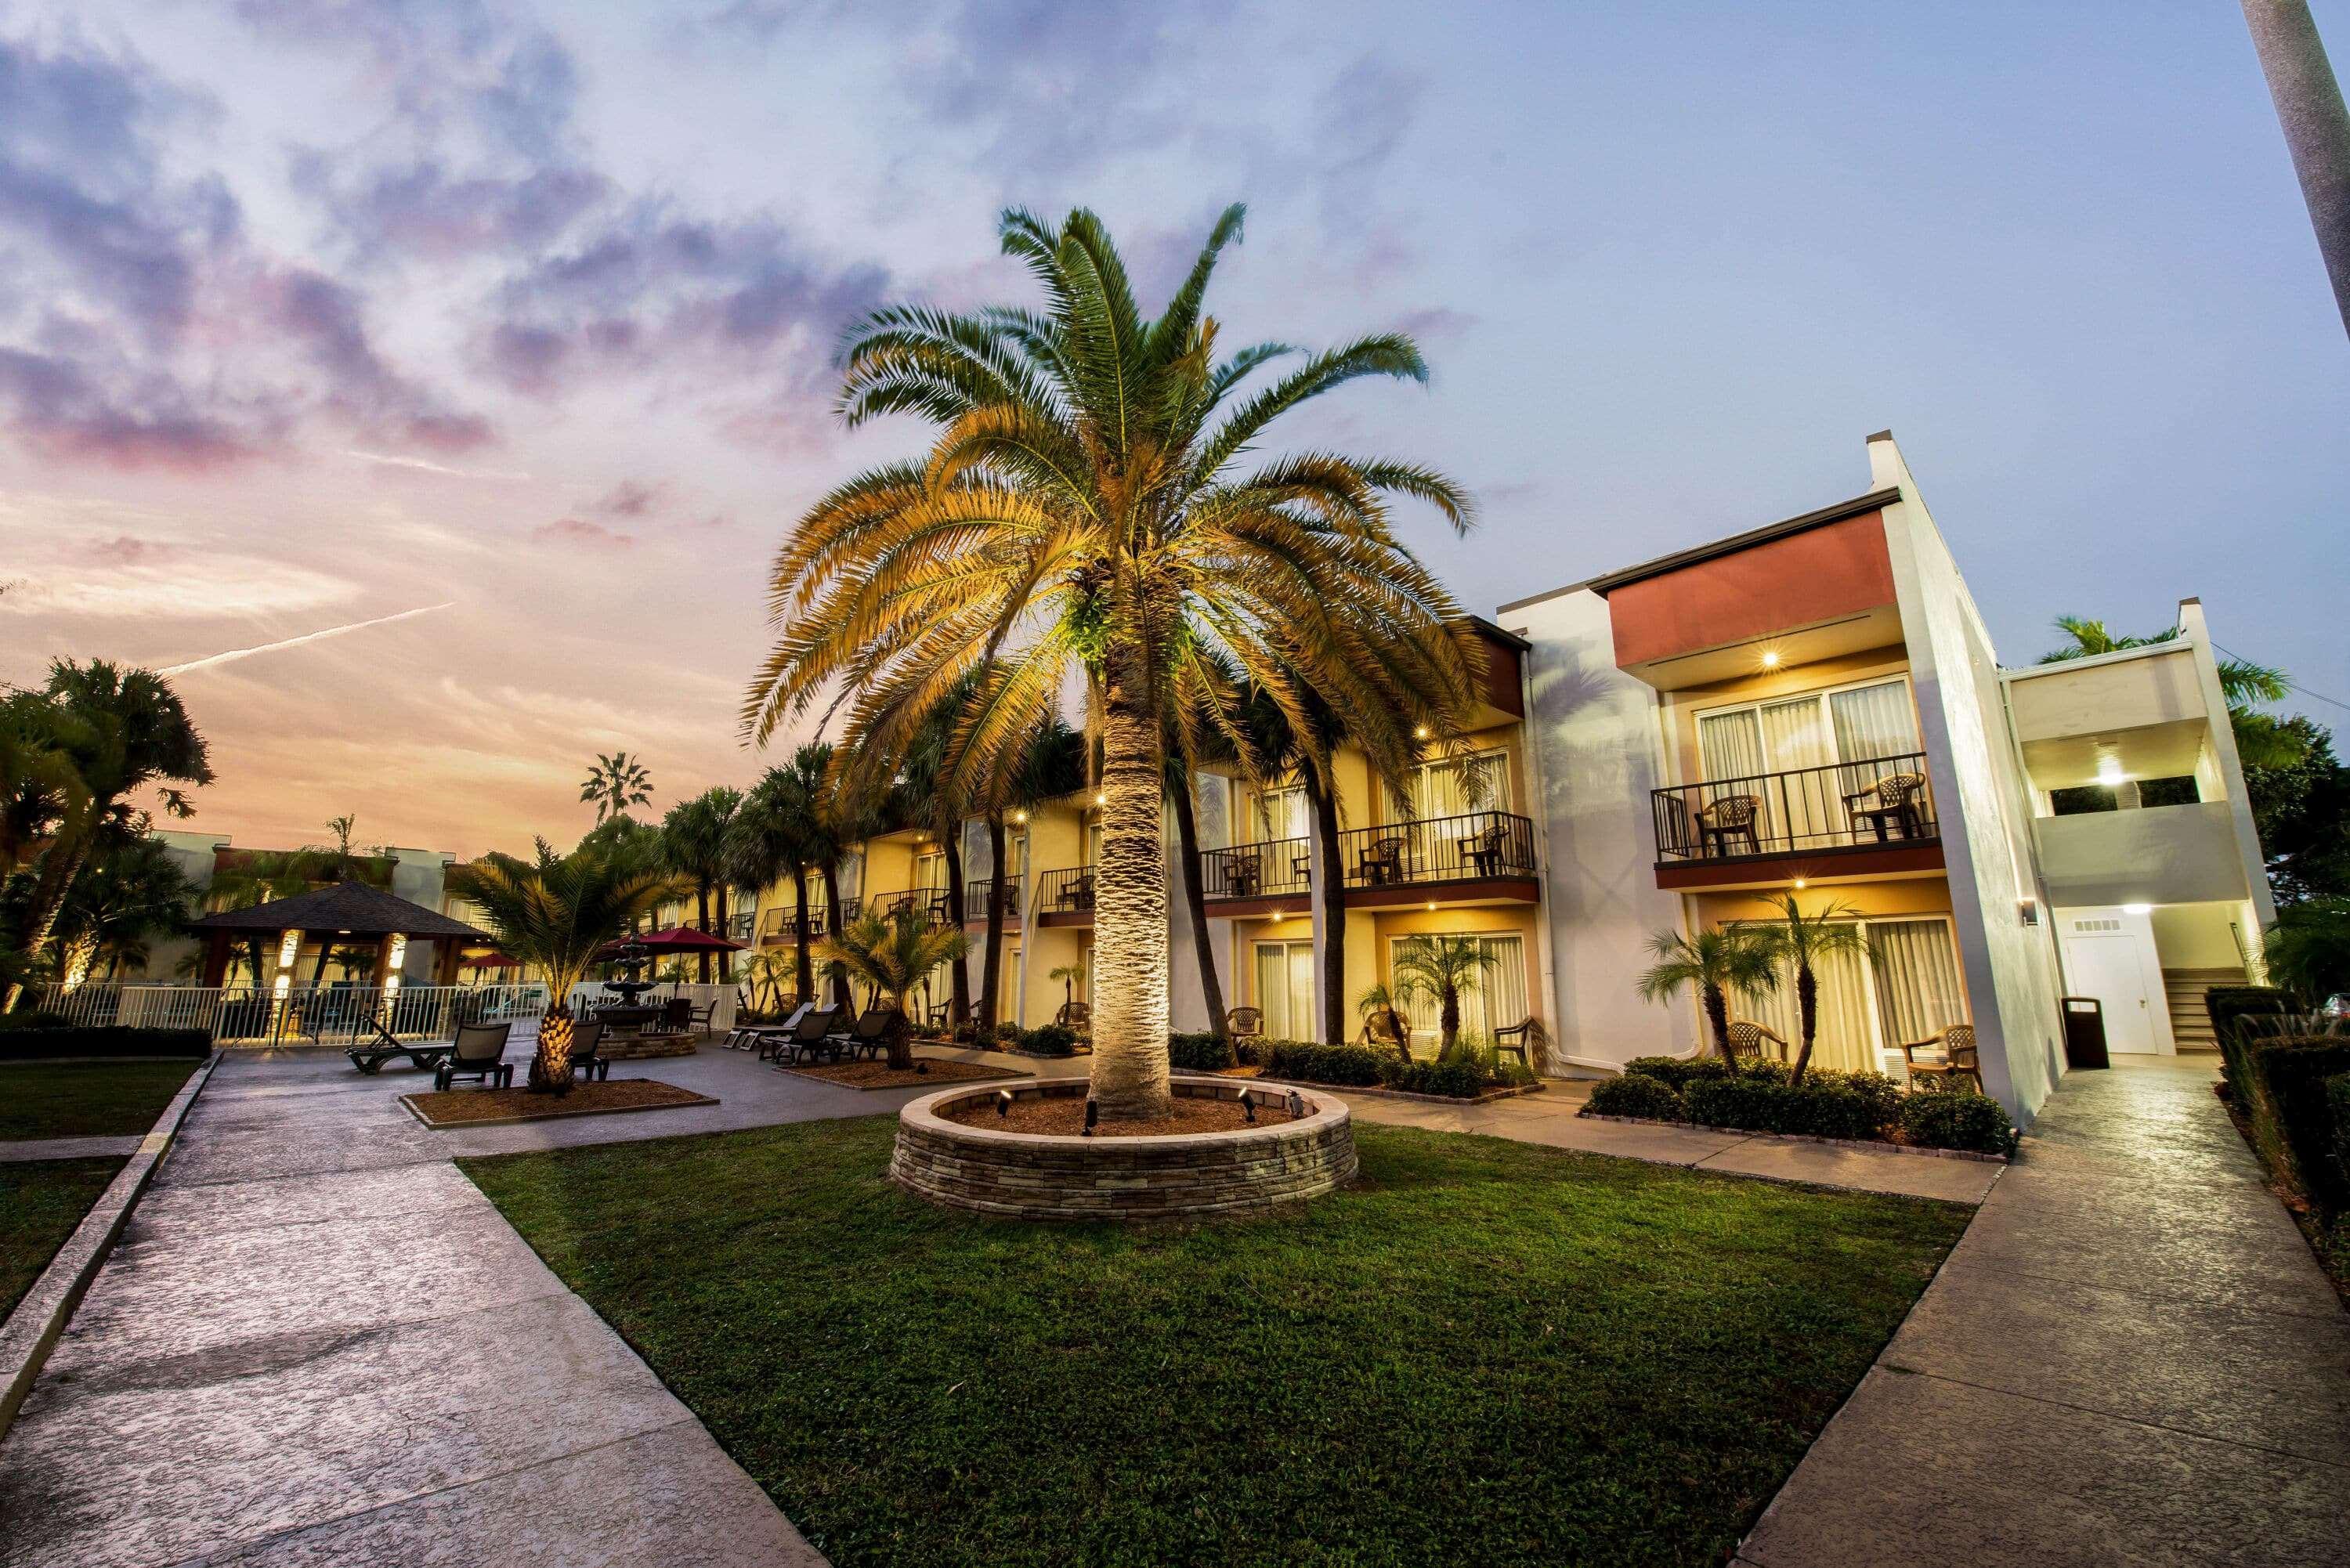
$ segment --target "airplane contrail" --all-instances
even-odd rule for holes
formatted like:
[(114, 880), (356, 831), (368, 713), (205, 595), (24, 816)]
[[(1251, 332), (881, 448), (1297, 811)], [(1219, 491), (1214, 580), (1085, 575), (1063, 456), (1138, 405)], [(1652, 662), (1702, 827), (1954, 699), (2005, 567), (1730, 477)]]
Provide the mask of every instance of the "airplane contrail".
[(349, 632), (403, 620), (452, 607), (457, 601), (439, 603), (375, 618), (327, 628), (292, 638), (231, 650), (168, 667), (157, 672), (163, 675), (175, 675), (237, 660), (255, 655), (339, 636)]
[(407, 468), (449, 476), (472, 479), (515, 482), (531, 479), (530, 473), (460, 468), (411, 457), (374, 452), (357, 449), (346, 449), (343, 455), (373, 463)]

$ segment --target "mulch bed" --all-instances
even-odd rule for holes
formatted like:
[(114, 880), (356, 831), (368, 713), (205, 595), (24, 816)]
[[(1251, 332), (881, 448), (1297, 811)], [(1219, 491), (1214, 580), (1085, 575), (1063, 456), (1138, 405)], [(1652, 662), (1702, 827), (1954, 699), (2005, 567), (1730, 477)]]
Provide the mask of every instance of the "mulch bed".
[(815, 1065), (788, 1067), (782, 1070), (851, 1088), (867, 1091), (921, 1087), (940, 1087), (961, 1082), (1026, 1078), (1032, 1075), (977, 1064), (932, 1060), (918, 1062), (914, 1070), (891, 1069), (885, 1061), (870, 1060)]
[(577, 1085), (565, 1096), (536, 1094), (525, 1088), (430, 1091), (401, 1096), (403, 1101), (425, 1126), (435, 1127), (472, 1127), (720, 1103), (716, 1098), (655, 1080), (626, 1079)]
[[(1253, 1124), (1247, 1119), (1238, 1101), (1180, 1096), (1173, 1100), (1174, 1114), (1167, 1119), (1145, 1121), (1103, 1118), (1095, 1128), (1096, 1137), (1132, 1137), (1226, 1132), (1291, 1120), (1285, 1108), (1257, 1105)], [(957, 1106), (941, 1114), (943, 1119), (972, 1127), (1043, 1136), (1077, 1136), (1084, 1132), (1085, 1098), (1079, 1095), (1017, 1099), (1005, 1116), (999, 1116), (993, 1101), (982, 1100)]]

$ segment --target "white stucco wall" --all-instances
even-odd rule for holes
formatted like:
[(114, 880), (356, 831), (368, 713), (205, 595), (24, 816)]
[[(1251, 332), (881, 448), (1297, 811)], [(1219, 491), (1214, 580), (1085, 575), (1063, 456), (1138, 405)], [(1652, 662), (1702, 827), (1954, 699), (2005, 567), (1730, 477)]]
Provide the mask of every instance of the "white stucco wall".
[(1644, 950), (1651, 933), (1682, 927), (1680, 899), (1656, 886), (1650, 792), (1665, 784), (1657, 699), (1653, 690), (1616, 668), (1607, 602), (1588, 590), (1575, 589), (1507, 609), (1506, 623), (1530, 641), (1528, 733), (1538, 758), (1538, 815), (1544, 820), (1546, 845), (1542, 863), (1550, 939), (1554, 1059), (1565, 1065), (1607, 1068), (1643, 1054), (1686, 1054), (1698, 1048), (1694, 1009), (1647, 1003), (1634, 991), (1635, 979), (1651, 961)]
[[(1890, 436), (1871, 439), (1869, 452), (1875, 486), (1899, 489), (1902, 500), (1884, 510), (1885, 527), (1929, 769), (1945, 803), (1954, 787), (1960, 809), (1943, 809), (1941, 825), (1956, 934), (1978, 1036), (1985, 1088), (2026, 1124), (2062, 1075), (2060, 971), (2030, 834), (2033, 801), (2007, 720), (1998, 667), (1984, 623)], [(2039, 925), (2025, 925), (2018, 904), (2029, 898), (2043, 911)]]

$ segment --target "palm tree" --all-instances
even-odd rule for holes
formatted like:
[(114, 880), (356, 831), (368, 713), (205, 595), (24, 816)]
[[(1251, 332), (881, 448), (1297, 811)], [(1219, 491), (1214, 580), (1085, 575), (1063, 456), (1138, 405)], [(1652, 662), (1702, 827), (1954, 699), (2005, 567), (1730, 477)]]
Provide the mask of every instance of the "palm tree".
[(1685, 986), (1697, 988), (1715, 1047), (1733, 1072), (1737, 1066), (1729, 1044), (1728, 992), (1757, 996), (1775, 988), (1779, 975), (1774, 959), (1752, 932), (1737, 927), (1702, 929), (1693, 939), (1672, 929), (1653, 934), (1648, 947), (1658, 961), (1640, 976), (1636, 985), (1645, 1000), (1662, 1002)]
[(141, 837), (109, 843), (95, 854), (76, 880), (57, 918), (58, 978), (68, 990), (88, 979), (100, 957), (107, 956), (117, 972), (124, 962), (144, 963), (149, 937), (177, 932), (185, 926), (196, 892), (161, 842)]
[(2295, 993), (2306, 1004), (2314, 1008), (2336, 992), (2350, 992), (2350, 898), (2327, 896), (2281, 908), (2265, 934), (2263, 956), (2272, 981)]
[(1074, 1002), (1074, 985), (1086, 981), (1086, 971), (1083, 962), (1072, 962), (1048, 971), (1047, 979), (1063, 981), (1065, 988), (1065, 1002), (1062, 1015), (1065, 1019)]
[(1436, 1002), (1440, 1011), (1440, 1059), (1451, 1054), (1459, 1040), (1461, 997), (1474, 992), (1497, 962), (1488, 946), (1476, 937), (1440, 934), (1408, 937), (1395, 943), (1391, 953), (1388, 990), (1393, 1004), (1405, 1005), (1422, 1000)]
[(596, 805), (598, 824), (624, 815), (629, 806), (650, 805), (650, 777), (648, 770), (623, 750), (608, 756), (599, 754), (582, 783), (579, 800)]
[(12, 874), (32, 857), (36, 845), (51, 835), (59, 820), (87, 807), (87, 794), (68, 740), (70, 734), (87, 735), (88, 726), (67, 716), (45, 691), (16, 691), (0, 699), (0, 879)]
[(1773, 919), (1743, 927), (1759, 940), (1775, 969), (1791, 967), (1794, 977), (1800, 1041), (1789, 1083), (1801, 1085), (1814, 1044), (1817, 1026), (1817, 964), (1836, 956), (1857, 956), (1875, 963), (1880, 958), (1859, 927), (1860, 911), (1851, 906), (1830, 904), (1813, 914), (1805, 914), (1793, 893), (1783, 893), (1767, 900), (1774, 910)]
[[(2307, 749), (2304, 742), (2258, 709), (2256, 704), (2282, 701), (2291, 691), (2291, 680), (2282, 670), (2230, 658), (2217, 659), (2217, 670), (2242, 766), (2285, 768), (2297, 764)], [(2175, 626), (2147, 636), (2113, 634), (2103, 620), (2060, 615), (2053, 623), (2070, 641), (2043, 655), (2037, 662), (2047, 664), (2176, 641), (2182, 634)]]
[[(730, 832), (743, 798), (740, 791), (725, 786), (715, 786), (671, 808), (661, 825), (661, 855), (667, 868), (693, 887), (698, 929), (711, 932), (713, 890), (718, 928), (723, 931), (727, 919), (727, 889), (732, 873)], [(711, 954), (706, 950), (698, 955), (699, 983), (711, 983)], [(720, 981), (731, 981), (730, 955), (721, 953)]]
[(738, 882), (763, 888), (789, 875), (795, 896), (795, 962), (799, 999), (814, 1000), (807, 875), (809, 866), (820, 867), (828, 898), (833, 891), (839, 846), (829, 828), (826, 805), (830, 747), (819, 744), (800, 746), (785, 767), (771, 767), (746, 797), (730, 833), (730, 863)]
[[(56, 732), (79, 786), (57, 817), (48, 846), (39, 857), (15, 948), (27, 959), (37, 960), (50, 940), (58, 912), (86, 860), (109, 830), (134, 833), (146, 814), (132, 804), (134, 795), (153, 787), (166, 813), (185, 818), (193, 809), (181, 785), (200, 785), (213, 782), (206, 744), (168, 682), (151, 672), (94, 659), (84, 666), (62, 659), (52, 662), (44, 692), (63, 720)], [(2, 1011), (14, 1010), (24, 988), (21, 979), (9, 981)]]
[(1301, 721), (1310, 698), (1337, 711), (1380, 774), (1400, 779), (1419, 725), (1451, 733), (1467, 712), (1481, 653), (1451, 596), (1392, 532), (1388, 503), (1398, 495), (1430, 503), (1456, 530), (1471, 525), (1468, 498), (1440, 473), (1402, 462), (1315, 452), (1242, 467), (1279, 416), (1363, 376), (1425, 380), (1427, 365), (1408, 337), (1378, 334), (1308, 358), (1252, 397), (1233, 395), (1253, 373), (1295, 351), (1264, 343), (1223, 358), (1202, 301), (1221, 253), (1240, 235), (1243, 211), (1225, 212), (1189, 275), (1157, 319), (1143, 317), (1115, 245), (1094, 213), (1076, 211), (1056, 229), (1026, 212), (1006, 213), (998, 229), (1003, 251), (1024, 263), (1047, 296), (1045, 310), (1002, 306), (957, 315), (915, 306), (880, 310), (849, 336), (839, 409), (851, 428), (890, 413), (914, 413), (938, 427), (927, 458), (869, 470), (816, 503), (776, 555), (771, 579), (777, 641), (744, 700), (744, 729), (757, 742), (821, 701), (847, 705), (844, 743), (898, 763), (941, 694), (973, 668), (1001, 671), (962, 752), (962, 765), (989, 774), (1081, 670), (1101, 755), (1102, 835), (1094, 916), (1104, 967), (1092, 1079), (1105, 1116), (1152, 1119), (1169, 1115), (1167, 892), (1161, 836), (1163, 716), (1171, 701), (1210, 689), (1207, 656), (1221, 649), (1283, 710)]
[[(966, 716), (976, 701), (983, 671), (974, 668), (946, 688), (913, 734), (896, 777), (891, 806), (898, 815), (926, 826), (939, 839), (943, 862), (948, 926), (961, 931), (964, 922), (963, 823), (983, 777), (977, 771), (951, 768), (951, 758)], [(972, 1001), (967, 966), (958, 959), (950, 975), (950, 1025), (958, 1034), (970, 1026)], [(853, 780), (860, 771), (854, 756), (843, 772)], [(1017, 753), (1007, 753), (1004, 766), (1016, 765)], [(872, 787), (874, 781), (857, 781), (849, 787)]]
[(887, 1038), (890, 1068), (904, 1071), (913, 1066), (907, 1004), (910, 992), (941, 963), (959, 962), (969, 949), (968, 937), (958, 928), (934, 926), (914, 911), (900, 911), (887, 919), (878, 915), (866, 915), (820, 943), (819, 955), (895, 1003), (895, 1018)]
[(539, 967), (549, 989), (550, 1004), (542, 1023), (527, 1083), (535, 1092), (566, 1095), (571, 1086), (570, 1050), (575, 1029), (567, 998), (594, 965), (599, 950), (658, 904), (681, 893), (681, 887), (671, 877), (629, 858), (593, 848), (558, 857), (543, 839), (537, 842), (535, 863), (494, 853), (450, 872), (449, 889), (473, 903), (501, 950), (525, 964)]

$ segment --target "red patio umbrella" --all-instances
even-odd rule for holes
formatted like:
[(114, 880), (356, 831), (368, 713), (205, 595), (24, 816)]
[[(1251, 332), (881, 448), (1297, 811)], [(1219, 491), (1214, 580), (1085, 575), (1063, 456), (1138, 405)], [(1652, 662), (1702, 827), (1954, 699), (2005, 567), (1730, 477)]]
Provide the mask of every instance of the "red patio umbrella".
[(747, 944), (690, 928), (679, 926), (605, 944), (598, 952), (598, 959), (608, 961), (619, 956), (619, 950), (631, 942), (654, 955), (743, 950)]

